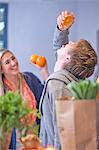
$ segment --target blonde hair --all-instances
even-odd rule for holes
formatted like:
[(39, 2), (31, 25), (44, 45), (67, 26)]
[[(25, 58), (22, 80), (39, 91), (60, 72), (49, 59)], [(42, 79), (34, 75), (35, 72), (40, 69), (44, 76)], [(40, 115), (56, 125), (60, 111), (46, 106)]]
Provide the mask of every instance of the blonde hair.
[(72, 73), (73, 75), (79, 79), (84, 79), (91, 76), (93, 74), (95, 67), (95, 66), (97, 63), (97, 55), (95, 51), (88, 41), (87, 41), (83, 39), (82, 39), (77, 43), (77, 47), (76, 45), (75, 49), (71, 50), (69, 53), (71, 57), (71, 61), (67, 64), (66, 63), (65, 69)]
[(6, 52), (8, 52), (13, 53), (7, 49), (3, 48), (0, 48), (0, 61), (2, 57)]

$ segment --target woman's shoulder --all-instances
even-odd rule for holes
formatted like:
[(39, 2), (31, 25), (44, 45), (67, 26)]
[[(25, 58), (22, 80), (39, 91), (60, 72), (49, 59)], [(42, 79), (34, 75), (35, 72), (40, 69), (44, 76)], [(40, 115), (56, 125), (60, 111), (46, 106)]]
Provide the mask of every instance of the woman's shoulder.
[(34, 73), (30, 72), (24, 72), (22, 73), (24, 77), (29, 78), (34, 78), (38, 79), (38, 78)]
[(24, 77), (27, 82), (31, 82), (31, 83), (39, 85), (38, 84), (42, 85), (40, 84), (42, 84), (40, 80), (36, 75), (31, 72), (24, 72), (22, 73)]
[(21, 73), (24, 75), (28, 76), (31, 75), (29, 76), (34, 75), (35, 77), (34, 73), (26, 71)]

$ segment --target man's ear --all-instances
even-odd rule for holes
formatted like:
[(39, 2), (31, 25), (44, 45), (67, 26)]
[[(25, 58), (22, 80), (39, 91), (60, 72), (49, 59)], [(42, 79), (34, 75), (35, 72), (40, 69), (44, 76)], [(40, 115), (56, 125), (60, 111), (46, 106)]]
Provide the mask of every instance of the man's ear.
[(68, 55), (65, 59), (66, 64), (67, 63), (71, 61), (71, 57)]

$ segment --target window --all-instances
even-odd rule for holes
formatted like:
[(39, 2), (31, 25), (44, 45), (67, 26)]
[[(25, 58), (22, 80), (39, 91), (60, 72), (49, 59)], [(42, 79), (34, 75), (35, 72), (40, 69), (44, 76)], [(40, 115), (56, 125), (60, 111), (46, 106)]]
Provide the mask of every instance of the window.
[(8, 15), (7, 16), (8, 12), (8, 4), (4, 3), (5, 4), (1, 3), (0, 4), (0, 48), (7, 48), (7, 17)]

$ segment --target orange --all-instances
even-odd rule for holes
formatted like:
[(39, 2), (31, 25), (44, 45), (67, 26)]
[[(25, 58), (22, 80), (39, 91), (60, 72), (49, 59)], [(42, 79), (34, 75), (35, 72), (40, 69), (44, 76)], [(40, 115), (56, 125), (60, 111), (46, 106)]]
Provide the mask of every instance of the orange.
[(36, 60), (36, 64), (41, 67), (44, 67), (46, 63), (46, 58), (43, 56), (39, 56)]
[(35, 64), (36, 64), (36, 61), (39, 56), (37, 54), (33, 54), (32, 56), (31, 54), (30, 61)]
[(66, 17), (63, 24), (64, 26), (68, 26), (72, 25), (73, 21), (74, 21), (74, 17), (71, 15), (70, 15)]

